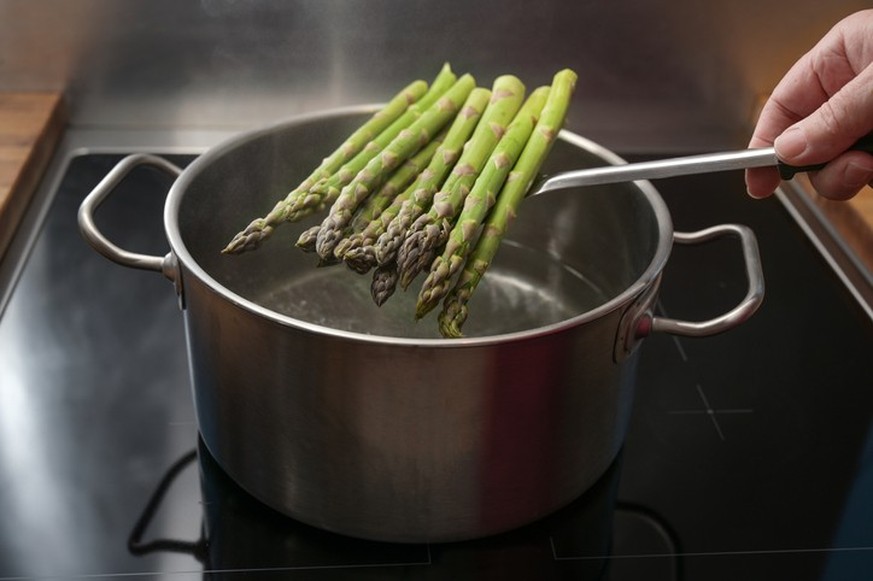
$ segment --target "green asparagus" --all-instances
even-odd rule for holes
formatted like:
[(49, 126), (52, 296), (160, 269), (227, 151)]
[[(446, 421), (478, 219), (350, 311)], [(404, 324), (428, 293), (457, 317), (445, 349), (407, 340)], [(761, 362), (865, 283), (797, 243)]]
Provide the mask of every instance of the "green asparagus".
[(398, 280), (398, 274), (395, 261), (387, 264), (377, 266), (373, 274), (373, 278), (371, 284), (371, 295), (377, 306), (382, 306), (394, 292), (396, 288)]
[(374, 194), (368, 197), (360, 207), (352, 220), (351, 226), (354, 232), (361, 231), (371, 221), (375, 219), (391, 204), (394, 199), (419, 177), (431, 162), (446, 136), (446, 131), (444, 130), (414, 155), (398, 167)]
[(456, 283), (446, 298), (438, 318), (440, 332), (445, 338), (456, 338), (462, 336), (461, 328), (467, 317), (467, 304), (497, 252), (508, 228), (515, 219), (517, 210), (549, 152), (565, 120), (577, 79), (576, 73), (565, 68), (554, 76), (549, 96), (535, 129), (503, 187), (485, 224), (481, 235), (463, 270)]
[(345, 227), (351, 220), (359, 204), (400, 164), (433, 139), (436, 134), (455, 117), (469, 94), (475, 87), (475, 79), (469, 74), (465, 74), (432, 106), (407, 128), (403, 130), (356, 175), (342, 190), (322, 223), (316, 242), (316, 253), (323, 259), (327, 259), (341, 238)]
[[(414, 182), (432, 159), (445, 137), (445, 131), (400, 166), (380, 188), (376, 193), (368, 197), (355, 215), (349, 227), (347, 234), (338, 243), (334, 251), (336, 258), (344, 260), (346, 252), (358, 246), (362, 239), (360, 235), (371, 222), (378, 220), (387, 207)], [(321, 226), (303, 232), (303, 241), (307, 247), (313, 229), (317, 232)]]
[(457, 78), (448, 65), (445, 65), (434, 80), (426, 94), (408, 108), (406, 112), (372, 140), (352, 159), (331, 175), (318, 181), (307, 191), (296, 197), (285, 211), (285, 221), (297, 221), (321, 209), (334, 201), (344, 187), (380, 152), (395, 138), (438, 101), (441, 96), (456, 82)]
[(428, 84), (424, 81), (417, 80), (407, 86), (396, 95), (380, 110), (354, 132), (305, 179), (269, 212), (266, 217), (255, 219), (243, 230), (236, 234), (227, 246), (223, 249), (223, 253), (237, 253), (254, 249), (271, 234), (275, 226), (285, 220), (284, 215), (285, 209), (295, 197), (304, 193), (317, 182), (335, 172), (346, 162), (350, 160), (356, 155), (377, 135), (383, 131), (406, 112), (408, 107), (421, 99), (426, 92)]
[(316, 225), (307, 229), (301, 233), (295, 245), (302, 250), (306, 252), (315, 252), (315, 244), (318, 231), (320, 227)]
[(416, 276), (430, 264), (437, 248), (443, 244), (465, 198), (495, 147), (505, 132), (508, 125), (516, 115), (525, 98), (525, 87), (519, 79), (512, 75), (503, 75), (495, 80), (492, 89), (492, 98), (480, 122), (458, 161), (440, 191), (435, 194), (429, 211), (418, 216), (411, 224), (398, 249), (396, 258), (401, 287), (406, 288)]
[(441, 255), (435, 259), (419, 293), (416, 308), (416, 318), (422, 318), (448, 293), (452, 279), (461, 269), (478, 235), (484, 219), (496, 200), (497, 195), (528, 140), (541, 113), (549, 93), (549, 87), (541, 87), (533, 91), (508, 127), (464, 202), (464, 206), (451, 232)]
[(429, 88), (423, 80), (412, 83), (363, 124), (264, 217), (254, 220), (233, 238), (221, 252), (229, 254), (255, 249), (283, 222), (296, 221), (312, 213), (330, 209), (319, 224), (301, 233), (296, 246), (319, 255), (319, 267), (342, 262), (358, 273), (372, 272), (371, 295), (376, 305), (383, 305), (399, 284), (405, 289), (422, 270), (430, 269), (418, 294), (414, 317), (419, 320), (443, 301), (438, 320), (441, 336), (461, 338), (470, 299), (491, 264), (531, 184), (564, 122), (578, 77), (569, 68), (556, 73), (550, 87), (539, 87), (526, 98), (523, 82), (511, 75), (498, 76), (490, 90), (476, 87), (471, 75), (456, 76), (446, 63)]
[[(344, 245), (343, 254), (343, 260), (353, 270), (361, 274), (368, 272), (377, 265), (373, 244), (378, 237), (385, 229), (392, 219), (396, 216), (404, 202), (411, 196), (415, 184), (412, 184), (403, 192), (396, 197), (388, 207), (378, 216), (369, 222), (360, 232), (356, 232), (338, 244), (337, 253), (340, 245)], [(314, 241), (312, 247), (314, 251)]]
[(377, 262), (383, 264), (393, 261), (396, 250), (413, 220), (430, 207), (433, 196), (457, 162), (468, 140), (478, 126), (481, 118), (488, 105), (492, 95), (489, 89), (477, 88), (472, 91), (460, 113), (450, 128), (444, 143), (427, 168), (418, 179), (415, 190), (409, 201), (402, 206), (399, 213), (375, 243), (374, 251)]

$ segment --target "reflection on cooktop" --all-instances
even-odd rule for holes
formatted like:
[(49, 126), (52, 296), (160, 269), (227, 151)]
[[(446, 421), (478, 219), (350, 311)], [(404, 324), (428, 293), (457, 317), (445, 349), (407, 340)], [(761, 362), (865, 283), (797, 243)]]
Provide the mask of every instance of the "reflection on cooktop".
[[(620, 457), (596, 485), (575, 502), (550, 517), (516, 531), (479, 540), (445, 544), (392, 544), (349, 538), (305, 525), (278, 513), (249, 496), (223, 472), (200, 439), (197, 448), (181, 456), (162, 477), (127, 541), (130, 552), (138, 556), (172, 553), (189, 554), (202, 564), (204, 572), (319, 572), (322, 578), (344, 578), (357, 570), (378, 571), (378, 579), (409, 578), (472, 579), (487, 571), (488, 578), (513, 579), (552, 578), (599, 579), (618, 570), (644, 567), (648, 579), (677, 579), (681, 556), (675, 535), (659, 515), (641, 506), (615, 501), (622, 464)], [(201, 523), (186, 525), (186, 530), (201, 530), (195, 539), (153, 537), (154, 519), (182, 504), (198, 502), (202, 505)], [(190, 490), (191, 479), (184, 485), (182, 475), (198, 469), (199, 490)]]

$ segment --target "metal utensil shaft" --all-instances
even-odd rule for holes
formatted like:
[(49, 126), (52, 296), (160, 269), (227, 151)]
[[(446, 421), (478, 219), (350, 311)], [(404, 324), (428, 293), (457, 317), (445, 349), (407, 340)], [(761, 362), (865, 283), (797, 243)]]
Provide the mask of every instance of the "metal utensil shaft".
[(529, 195), (537, 195), (547, 191), (573, 187), (629, 181), (664, 178), (685, 175), (760, 167), (775, 166), (779, 163), (774, 148), (770, 147), (689, 156), (627, 164), (569, 171), (545, 177), (545, 179), (532, 187)]

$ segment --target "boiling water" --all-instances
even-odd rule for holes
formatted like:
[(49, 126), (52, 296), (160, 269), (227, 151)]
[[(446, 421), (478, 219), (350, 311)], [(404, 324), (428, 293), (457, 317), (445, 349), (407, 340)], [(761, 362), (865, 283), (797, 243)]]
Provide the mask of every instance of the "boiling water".
[[(464, 335), (469, 337), (494, 335), (531, 329), (563, 321), (600, 305), (608, 300), (606, 294), (580, 272), (569, 267), (546, 253), (507, 242), (477, 288), (469, 304), (469, 316), (463, 328)], [(262, 306), (299, 320), (335, 329), (381, 336), (416, 338), (439, 338), (437, 314), (442, 306), (437, 306), (429, 315), (417, 322), (414, 316), (417, 297), (424, 275), (415, 280), (406, 292), (400, 287), (382, 307), (375, 306), (370, 293), (371, 275), (359, 275), (341, 265), (324, 268), (312, 268), (303, 275), (276, 285), (255, 299)]]

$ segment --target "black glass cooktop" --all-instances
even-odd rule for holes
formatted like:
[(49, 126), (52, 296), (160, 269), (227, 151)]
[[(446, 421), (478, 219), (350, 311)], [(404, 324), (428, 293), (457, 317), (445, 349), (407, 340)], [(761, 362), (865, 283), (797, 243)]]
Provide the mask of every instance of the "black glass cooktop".
[[(740, 173), (678, 178), (657, 182), (680, 232), (733, 221), (750, 225), (758, 236), (767, 286), (767, 296), (758, 314), (734, 331), (701, 340), (654, 335), (643, 343), (634, 413), (624, 449), (612, 467), (588, 493), (557, 514), (513, 532), (472, 542), (425, 545), (398, 545), (355, 540), (317, 530), (279, 515), (250, 498), (225, 476), (199, 443), (191, 400), (182, 319), (172, 287), (160, 275), (118, 267), (93, 252), (77, 233), (76, 214), (80, 201), (122, 156), (87, 154), (72, 158), (0, 321), (0, 579), (62, 578), (226, 579), (454, 579), (838, 580), (873, 579), (873, 324), (776, 198), (756, 202), (746, 198)], [(743, 269), (735, 240), (721, 240), (695, 247), (676, 247), (666, 270), (658, 310), (664, 315), (701, 320), (725, 311), (746, 293)], [(168, 177), (138, 169), (98, 212), (99, 226), (123, 247), (153, 255), (167, 252), (160, 219)], [(182, 165), (191, 157), (170, 157)]]

